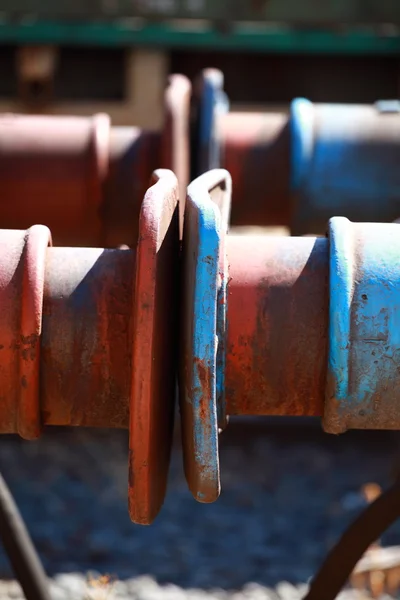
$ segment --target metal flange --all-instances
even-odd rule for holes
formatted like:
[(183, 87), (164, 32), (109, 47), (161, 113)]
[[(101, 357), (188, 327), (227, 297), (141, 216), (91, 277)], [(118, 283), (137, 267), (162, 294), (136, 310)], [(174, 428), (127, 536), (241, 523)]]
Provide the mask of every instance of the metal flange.
[(129, 510), (133, 521), (144, 524), (150, 523), (159, 512), (165, 496), (174, 422), (174, 407), (176, 379), (178, 298), (179, 218), (178, 186), (176, 178), (170, 171), (155, 171), (155, 182), (145, 195), (140, 213), (136, 265), (136, 279), (133, 312), (133, 327), (132, 380), (130, 408)]
[(117, 247), (122, 244), (133, 246), (137, 243), (138, 231), (137, 227), (140, 208), (152, 172), (159, 167), (173, 170), (178, 178), (183, 198), (189, 179), (189, 115), (191, 87), (187, 78), (181, 75), (170, 75), (164, 97), (165, 119), (162, 131), (148, 131), (135, 127), (111, 127), (109, 116), (100, 114), (89, 118), (80, 117), (16, 115), (0, 115), (0, 224), (2, 228), (24, 229), (39, 221), (51, 229), (55, 246)]
[(153, 184), (144, 198), (139, 223), (139, 238), (137, 250), (110, 250), (86, 248), (47, 248), (51, 236), (47, 227), (37, 226), (25, 231), (0, 231), (0, 400), (0, 433), (18, 433), (29, 440), (38, 436), (41, 424), (114, 427), (130, 427), (129, 506), (132, 520), (145, 524), (153, 520), (161, 507), (165, 493), (172, 439), (176, 379), (177, 341), (179, 238), (179, 221), (178, 182), (171, 171), (161, 170), (154, 174)]
[(400, 406), (398, 399), (400, 372), (400, 273), (399, 265), (400, 243), (398, 224), (352, 223), (344, 218), (337, 217), (331, 220), (329, 226), (330, 252), (330, 287), (329, 344), (327, 387), (323, 423), (325, 431), (332, 433), (341, 433), (349, 429), (398, 429), (400, 425)]
[(226, 288), (228, 277), (228, 264), (226, 259), (225, 242), (228, 226), (230, 209), (231, 183), (229, 174), (221, 169), (206, 173), (188, 186), (185, 215), (183, 242), (183, 287), (182, 336), (180, 362), (180, 403), (185, 473), (191, 491), (195, 498), (202, 502), (212, 502), (218, 497), (220, 489), (218, 447), (218, 425), (223, 423), (225, 402), (224, 394), (226, 311)]

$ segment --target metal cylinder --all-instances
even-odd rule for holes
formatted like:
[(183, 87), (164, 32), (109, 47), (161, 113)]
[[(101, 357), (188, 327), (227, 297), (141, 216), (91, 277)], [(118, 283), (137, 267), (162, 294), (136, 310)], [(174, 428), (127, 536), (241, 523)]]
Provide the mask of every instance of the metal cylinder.
[(314, 104), (304, 99), (297, 99), (291, 105), (291, 184), (293, 203), (292, 231), (296, 234), (319, 233), (323, 230), (328, 219), (334, 216), (344, 216), (354, 221), (391, 222), (400, 214), (400, 173), (398, 167), (400, 160), (400, 115), (397, 103), (392, 104), (362, 105)]
[(189, 177), (189, 125), (190, 83), (183, 75), (171, 75), (165, 93), (165, 121), (162, 131), (145, 131), (135, 127), (110, 127), (109, 116), (97, 115), (92, 118), (43, 116), (0, 116), (0, 224), (1, 228), (25, 229), (39, 222), (49, 227), (52, 232), (54, 246), (115, 247), (124, 244), (130, 246), (137, 244), (138, 219), (143, 199), (154, 170), (160, 167), (173, 170), (179, 178), (180, 191), (183, 198), (181, 210), (181, 224), (183, 220), (184, 193)]
[(102, 202), (102, 187), (108, 170), (109, 136), (110, 125), (108, 115), (97, 115), (92, 118), (3, 115), (0, 119), (0, 223), (3, 228), (24, 229), (38, 223), (49, 226), (55, 233), (56, 244), (78, 244), (84, 239), (86, 245), (98, 245), (101, 233), (101, 224), (98, 212)]
[(326, 222), (333, 216), (343, 216), (358, 222), (391, 222), (398, 217), (400, 209), (400, 177), (397, 167), (400, 157), (400, 127), (399, 102), (379, 102), (375, 105), (315, 104), (300, 98), (293, 101), (287, 114), (275, 112), (255, 113), (229, 112), (227, 100), (223, 91), (223, 74), (215, 69), (206, 69), (200, 75), (194, 87), (195, 96), (194, 109), (195, 120), (193, 143), (193, 176), (197, 177), (210, 169), (223, 168), (231, 172), (233, 184), (232, 211), (231, 225), (283, 226), (290, 229), (293, 235), (324, 234)]
[(131, 339), (130, 332), (132, 305), (134, 301), (133, 281), (135, 270), (135, 252), (131, 250), (53, 248), (47, 252), (45, 276), (41, 344), (41, 416), (44, 424), (99, 427), (129, 427), (129, 415), (131, 359)]
[(29, 440), (38, 437), (42, 424), (98, 427), (129, 427), (129, 508), (132, 521), (149, 524), (159, 512), (165, 495), (174, 421), (177, 327), (177, 302), (179, 251), (179, 196), (177, 179), (170, 170), (158, 170), (153, 174), (151, 186), (145, 195), (139, 217), (137, 250), (110, 250), (86, 248), (48, 248), (51, 238), (47, 227), (35, 226), (26, 231), (0, 231), (0, 433), (18, 433)]
[(330, 300), (328, 372), (323, 425), (327, 432), (340, 433), (350, 429), (400, 429), (399, 381), (400, 377), (400, 276), (399, 262), (400, 250), (399, 224), (352, 223), (344, 218), (331, 219), (329, 228), (330, 246)]
[(115, 247), (121, 244), (131, 246), (136, 243), (138, 231), (138, 216), (142, 200), (149, 183), (151, 173), (161, 164), (160, 158), (161, 148), (161, 134), (157, 132), (149, 132), (133, 127), (116, 127), (111, 129), (110, 136), (110, 150), (109, 171), (104, 186), (104, 202), (101, 209), (101, 219), (103, 224), (104, 246), (109, 247)]
[(273, 226), (291, 223), (291, 211), (289, 182), (290, 178), (290, 141), (288, 117), (282, 113), (237, 113), (233, 112), (220, 116), (217, 124), (220, 143), (221, 160), (224, 168), (229, 171), (235, 184), (233, 188), (231, 221), (233, 225), (266, 224)]
[(274, 237), (229, 236), (226, 241), (229, 266), (225, 386), (226, 390), (227, 414), (315, 416), (322, 416), (326, 375), (329, 291), (328, 286), (329, 246), (327, 239)]

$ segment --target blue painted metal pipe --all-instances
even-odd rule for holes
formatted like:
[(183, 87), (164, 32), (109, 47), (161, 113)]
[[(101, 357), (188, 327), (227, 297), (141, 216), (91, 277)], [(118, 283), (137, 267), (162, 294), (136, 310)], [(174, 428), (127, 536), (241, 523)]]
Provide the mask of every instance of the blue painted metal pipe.
[(330, 291), (328, 366), (324, 419), (324, 430), (333, 433), (340, 433), (350, 429), (400, 429), (400, 224), (351, 223), (346, 218), (333, 218), (329, 225), (330, 255), (329, 287)]
[(379, 102), (374, 105), (314, 104), (304, 98), (297, 98), (291, 104), (288, 116), (276, 113), (241, 113), (229, 112), (228, 102), (223, 91), (223, 74), (210, 68), (202, 72), (195, 86), (195, 109), (196, 119), (193, 152), (192, 177), (197, 177), (210, 169), (223, 167), (231, 173), (233, 184), (232, 211), (232, 225), (287, 226), (294, 235), (325, 233), (326, 221), (335, 216), (343, 216), (358, 222), (391, 222), (400, 216), (400, 104), (396, 101)]
[(291, 147), (291, 169), (290, 180), (293, 204), (292, 229), (293, 234), (319, 233), (323, 224), (333, 216), (345, 216), (351, 220), (379, 222), (392, 222), (400, 215), (400, 116), (398, 103), (379, 103), (371, 105), (314, 104), (302, 98), (292, 101), (290, 119)]
[(188, 188), (183, 241), (183, 305), (181, 313), (180, 399), (185, 470), (190, 489), (197, 500), (212, 503), (220, 492), (218, 448), (218, 434), (220, 415), (297, 415), (322, 416), (324, 429), (331, 433), (340, 433), (350, 429), (400, 429), (400, 224), (353, 223), (342, 217), (335, 217), (329, 221), (327, 238), (227, 235), (231, 187), (229, 173), (215, 169), (198, 178)]

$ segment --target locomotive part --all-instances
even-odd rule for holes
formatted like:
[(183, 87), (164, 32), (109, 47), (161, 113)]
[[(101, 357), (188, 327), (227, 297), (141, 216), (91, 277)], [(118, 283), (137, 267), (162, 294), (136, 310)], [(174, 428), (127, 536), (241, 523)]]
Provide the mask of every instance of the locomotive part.
[(129, 480), (129, 507), (132, 520), (143, 525), (153, 521), (164, 499), (172, 440), (176, 383), (178, 377), (185, 475), (194, 498), (201, 502), (215, 502), (220, 492), (218, 444), (220, 432), (226, 427), (229, 415), (320, 416), (326, 432), (339, 433), (351, 428), (399, 429), (400, 417), (397, 399), (400, 347), (398, 319), (400, 300), (399, 240), (397, 224), (352, 223), (344, 217), (331, 218), (326, 238), (229, 235), (228, 230), (231, 201), (231, 177), (226, 170), (212, 170), (188, 185), (182, 248), (181, 244), (177, 179), (170, 171), (159, 170), (145, 196), (140, 213), (137, 249), (52, 248), (49, 229), (37, 225), (26, 231), (0, 231), (0, 433), (18, 433), (27, 440), (37, 438), (43, 425), (130, 428)]
[(0, 222), (3, 229), (25, 229), (36, 223), (42, 223), (51, 229), (54, 244), (94, 247), (115, 247), (122, 244), (130, 246), (136, 244), (138, 231), (137, 226), (140, 206), (152, 173), (159, 166), (174, 170), (181, 184), (181, 198), (185, 196), (189, 176), (188, 139), (188, 119), (190, 96), (190, 83), (184, 76), (171, 75), (165, 94), (165, 121), (162, 133), (142, 130), (134, 127), (111, 127), (108, 115), (99, 114), (91, 118), (79, 117), (4, 115), (0, 117)]
[(160, 170), (154, 174), (154, 184), (145, 195), (139, 219), (139, 239), (136, 251), (50, 247), (50, 232), (45, 226), (35, 226), (26, 231), (0, 231), (0, 294), (1, 306), (0, 432), (17, 433), (28, 440), (39, 436), (41, 425), (130, 427), (129, 504), (131, 517), (135, 522), (148, 523), (154, 519), (164, 499), (172, 438), (175, 389), (177, 282), (179, 241), (178, 181), (170, 171)]
[(233, 181), (232, 223), (236, 225), (288, 226), (293, 235), (323, 234), (327, 220), (333, 216), (344, 216), (354, 221), (391, 222), (398, 216), (400, 207), (400, 177), (396, 168), (400, 158), (399, 134), (400, 130), (399, 102), (379, 102), (374, 105), (314, 104), (300, 97), (292, 102), (289, 113), (241, 113), (229, 112), (229, 103), (223, 90), (223, 73), (214, 69), (207, 69), (201, 73), (194, 86), (194, 132), (192, 173), (195, 178), (210, 169), (223, 167), (231, 173)]
[(331, 219), (326, 238), (227, 235), (227, 217), (229, 213), (231, 181), (227, 171), (215, 170), (198, 178), (188, 187), (183, 244), (183, 284), (185, 289), (180, 367), (180, 392), (185, 470), (190, 489), (197, 501), (213, 502), (219, 495), (218, 430), (224, 427), (226, 415), (260, 415), (321, 416), (326, 432), (339, 433), (349, 429), (398, 429), (400, 420), (396, 391), (399, 375), (400, 340), (398, 334), (400, 274), (397, 257), (400, 251), (398, 224), (352, 223), (342, 216)]

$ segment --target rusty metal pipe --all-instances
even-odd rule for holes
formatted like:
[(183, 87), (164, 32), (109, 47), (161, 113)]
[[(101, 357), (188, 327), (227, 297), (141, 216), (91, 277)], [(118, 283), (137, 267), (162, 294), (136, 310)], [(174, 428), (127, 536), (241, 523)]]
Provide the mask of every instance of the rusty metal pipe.
[(53, 230), (58, 244), (69, 243), (73, 245), (85, 240), (86, 245), (96, 245), (101, 237), (101, 224), (98, 213), (102, 200), (102, 188), (108, 169), (109, 137), (110, 124), (107, 115), (97, 115), (92, 118), (3, 115), (0, 119), (0, 222), (3, 228), (24, 229), (36, 223), (48, 224)]
[(183, 200), (181, 210), (183, 216), (185, 190), (189, 176), (189, 119), (190, 83), (183, 75), (171, 75), (165, 94), (165, 122), (161, 132), (145, 131), (135, 127), (111, 127), (108, 115), (96, 115), (91, 118), (75, 117), (11, 115), (0, 115), (0, 227), (7, 229), (26, 229), (39, 222), (51, 228), (54, 244), (59, 246), (114, 247), (123, 244), (130, 246), (136, 244), (138, 217), (142, 201), (153, 171), (160, 167), (173, 170), (179, 179)]
[(235, 184), (232, 191), (232, 205), (231, 222), (235, 225), (266, 224), (273, 226), (288, 225), (291, 219), (290, 190), (290, 137), (288, 116), (282, 113), (237, 113), (233, 112), (219, 116), (217, 127), (221, 150), (221, 162), (224, 168), (229, 171)]
[(296, 98), (287, 108), (287, 113), (255, 113), (229, 112), (229, 104), (223, 89), (223, 73), (215, 69), (205, 69), (195, 83), (194, 106), (193, 178), (211, 169), (223, 168), (231, 172), (233, 184), (231, 225), (284, 226), (294, 235), (324, 233), (326, 223), (332, 216), (344, 216), (357, 222), (391, 222), (398, 216), (400, 197), (399, 156), (400, 102), (381, 101), (373, 105), (314, 104), (303, 98)]
[(129, 427), (129, 419), (131, 359), (131, 343), (130, 328), (132, 304), (134, 303), (133, 276), (135, 272), (135, 250), (80, 249), (70, 248), (48, 248), (46, 259), (41, 344), (41, 365), (40, 369), (42, 422), (47, 425), (61, 425), (103, 427)]
[(319, 416), (323, 414), (327, 357), (329, 291), (328, 286), (329, 249), (328, 239), (271, 237), (228, 236), (226, 240), (229, 274), (227, 309), (227, 328), (225, 386), (226, 391), (227, 415), (272, 415)]

